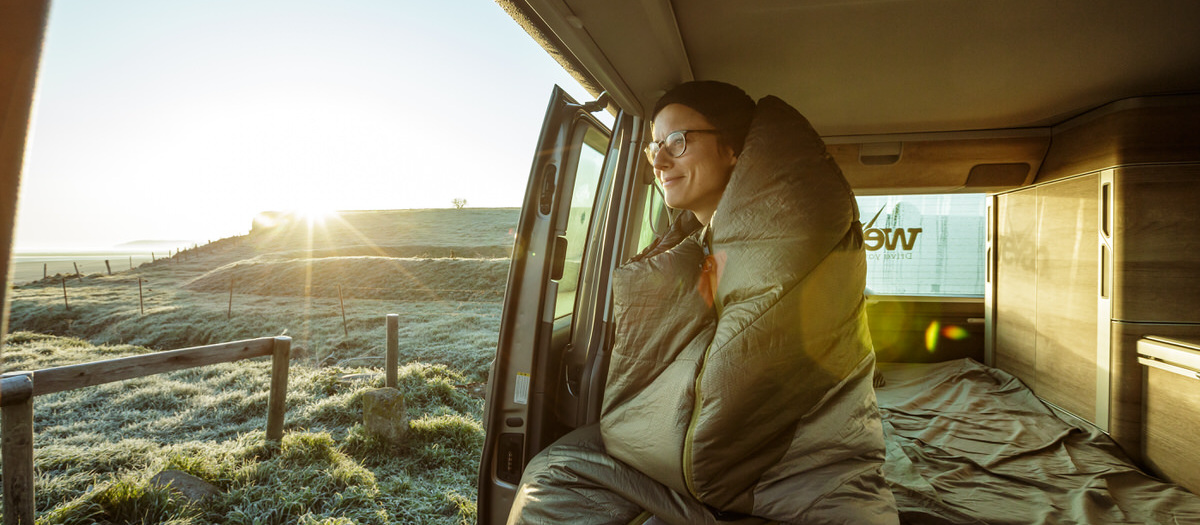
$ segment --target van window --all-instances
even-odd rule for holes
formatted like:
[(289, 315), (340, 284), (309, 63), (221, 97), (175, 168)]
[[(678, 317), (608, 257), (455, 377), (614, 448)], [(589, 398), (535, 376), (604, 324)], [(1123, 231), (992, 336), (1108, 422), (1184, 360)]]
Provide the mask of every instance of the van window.
[(608, 137), (604, 132), (589, 125), (578, 127), (584, 134), (578, 160), (570, 202), (570, 214), (567, 222), (564, 236), (567, 242), (563, 276), (559, 284), (555, 305), (555, 319), (572, 313), (580, 274), (600, 178), (605, 158), (604, 152), (608, 143)]
[(661, 188), (655, 183), (646, 185), (645, 196), (641, 212), (637, 246), (635, 253), (639, 253), (646, 249), (656, 238), (665, 233), (669, 225), (669, 213), (665, 203)]
[[(874, 295), (984, 296), (986, 203), (984, 194), (857, 196), (863, 230), (867, 262), (867, 289)], [(639, 252), (665, 231), (663, 214), (667, 212), (659, 190), (650, 187), (645, 202), (637, 246)]]
[(984, 194), (857, 196), (863, 230), (867, 261), (867, 288), (872, 295), (890, 295), (984, 296), (986, 202)]

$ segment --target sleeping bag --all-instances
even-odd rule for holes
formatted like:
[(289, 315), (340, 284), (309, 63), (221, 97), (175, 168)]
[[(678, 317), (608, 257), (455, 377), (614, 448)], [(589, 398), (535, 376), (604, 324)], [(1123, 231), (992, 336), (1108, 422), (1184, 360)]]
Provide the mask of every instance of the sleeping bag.
[[(720, 516), (751, 516), (789, 523), (897, 523), (894, 501), (881, 473), (885, 446), (872, 383), (874, 360), (864, 309), (865, 259), (856, 202), (845, 178), (806, 119), (783, 101), (770, 96), (759, 101), (745, 145), (710, 224), (617, 269), (614, 279), (615, 336), (600, 421), (600, 434), (607, 454), (682, 495), (689, 495)], [(658, 516), (667, 522), (687, 522), (680, 516)]]

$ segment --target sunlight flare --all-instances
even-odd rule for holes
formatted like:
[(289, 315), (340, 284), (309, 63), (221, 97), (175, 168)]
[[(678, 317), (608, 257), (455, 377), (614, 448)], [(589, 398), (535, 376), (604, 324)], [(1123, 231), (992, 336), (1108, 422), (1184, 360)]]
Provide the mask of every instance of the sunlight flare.
[(935, 351), (937, 347), (939, 331), (940, 331), (940, 323), (935, 320), (930, 324), (925, 333), (926, 350), (931, 353)]
[(298, 218), (304, 220), (310, 227), (317, 226), (324, 226), (326, 220), (338, 216), (337, 211), (332, 208), (326, 207), (319, 205), (306, 205), (296, 209), (293, 212)]

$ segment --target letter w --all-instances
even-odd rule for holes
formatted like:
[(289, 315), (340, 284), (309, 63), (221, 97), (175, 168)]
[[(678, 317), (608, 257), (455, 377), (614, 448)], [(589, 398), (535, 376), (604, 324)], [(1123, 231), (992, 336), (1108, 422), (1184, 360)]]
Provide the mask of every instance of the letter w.
[(922, 228), (907, 228), (908, 236), (905, 235), (905, 229), (899, 228), (894, 229), (888, 228), (882, 229), (885, 236), (885, 246), (887, 250), (894, 250), (899, 242), (903, 250), (912, 250), (919, 233), (922, 233)]

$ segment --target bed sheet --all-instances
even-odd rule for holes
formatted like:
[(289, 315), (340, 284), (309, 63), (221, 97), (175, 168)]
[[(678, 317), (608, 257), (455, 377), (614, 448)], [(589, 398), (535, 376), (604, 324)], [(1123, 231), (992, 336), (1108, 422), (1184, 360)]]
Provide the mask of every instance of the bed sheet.
[(886, 477), (896, 497), (903, 524), (1200, 524), (1200, 498), (1175, 484), (1163, 482), (1139, 470), (1107, 435), (1085, 424), (1073, 425), (1057, 415), (1012, 375), (968, 359), (929, 364), (879, 363), (886, 382), (877, 392), (887, 443)]

